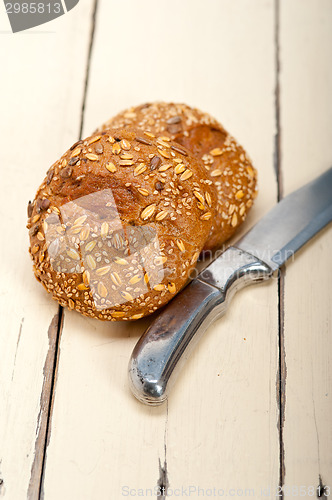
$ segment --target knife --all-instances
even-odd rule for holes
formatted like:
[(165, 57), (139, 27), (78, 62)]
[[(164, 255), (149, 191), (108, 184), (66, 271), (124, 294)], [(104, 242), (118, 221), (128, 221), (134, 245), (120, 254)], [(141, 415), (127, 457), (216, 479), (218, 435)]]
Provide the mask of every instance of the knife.
[(234, 293), (242, 287), (268, 279), (311, 238), (332, 220), (332, 168), (308, 184), (290, 194), (281, 201), (233, 246), (230, 247), (211, 263), (164, 308), (156, 319), (138, 341), (131, 356), (128, 369), (130, 388), (136, 398), (147, 405), (159, 405), (167, 399), (170, 390), (176, 379), (177, 375), (204, 332), (211, 323), (224, 314)]

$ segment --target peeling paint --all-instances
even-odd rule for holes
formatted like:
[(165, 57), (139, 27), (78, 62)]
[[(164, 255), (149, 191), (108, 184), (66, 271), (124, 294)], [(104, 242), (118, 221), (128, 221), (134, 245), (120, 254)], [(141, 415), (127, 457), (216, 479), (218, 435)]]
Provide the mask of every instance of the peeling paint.
[(169, 482), (167, 466), (167, 441), (168, 419), (168, 401), (166, 401), (166, 418), (165, 422), (164, 441), (164, 463), (162, 467), (160, 457), (159, 459), (159, 478), (157, 483), (158, 489), (158, 493), (157, 498), (161, 499), (167, 497), (167, 490), (169, 486)]
[(36, 435), (34, 451), (34, 459), (32, 465), (29, 486), (27, 495), (27, 499), (35, 500), (40, 498), (40, 487), (44, 463), (44, 459), (47, 442), (48, 427), (51, 413), (51, 405), (54, 392), (55, 372), (56, 366), (58, 345), (62, 327), (62, 313), (60, 308), (59, 311), (53, 318), (50, 324), (48, 331), (49, 346), (43, 369), (43, 382), (40, 400), (40, 408), (37, 420), (36, 429)]

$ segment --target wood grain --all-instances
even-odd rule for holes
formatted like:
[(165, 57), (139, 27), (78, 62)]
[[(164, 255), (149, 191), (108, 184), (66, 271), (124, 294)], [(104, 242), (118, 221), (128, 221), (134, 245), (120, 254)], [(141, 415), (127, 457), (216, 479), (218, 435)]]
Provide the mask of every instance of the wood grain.
[(2, 199), (1, 206), (1, 224), (2, 244), (0, 250), (1, 279), (0, 286), (1, 301), (0, 364), (0, 497), (16, 500), (26, 499), (30, 483), (30, 498), (37, 499), (51, 391), (50, 380), (54, 363), (55, 343), (57, 332), (58, 308), (35, 279), (32, 272), (32, 264), (28, 254), (28, 233), (26, 229), (26, 208), (28, 200), (32, 199), (48, 168), (68, 145), (76, 140), (79, 130), (84, 78), (90, 23), (90, 5), (81, 5), (75, 11), (75, 16), (69, 14), (57, 19), (47, 26), (16, 34), (9, 33), (9, 21), (1, 17), (0, 59), (7, 62), (1, 73), (1, 87), (0, 152)]
[[(316, 488), (320, 482), (331, 487), (332, 481), (332, 428), (331, 424), (332, 402), (332, 317), (331, 313), (332, 295), (331, 281), (332, 271), (331, 253), (332, 237), (332, 228), (328, 227), (295, 256), (295, 261), (286, 266), (285, 291), (284, 330), (287, 376), (285, 381), (286, 395), (284, 430), (285, 465), (285, 484), (289, 487), (312, 486)], [(331, 99), (332, 77), (332, 2), (328, 0), (319, 1), (319, 9), (316, 1), (284, 0), (281, 4), (281, 30), (280, 34), (282, 67), (281, 76), (282, 126), (282, 172), (285, 195), (330, 167), (332, 163), (332, 110)]]
[[(278, 352), (277, 283), (273, 282), (242, 293), (235, 299), (227, 316), (211, 328), (181, 375), (168, 404), (158, 408), (149, 408), (134, 400), (128, 389), (127, 365), (132, 348), (149, 321), (126, 324), (103, 324), (66, 312), (62, 338), (59, 370), (45, 476), (45, 495), (47, 499), (63, 498), (98, 499), (118, 498), (130, 488), (138, 494), (138, 488), (151, 489), (168, 481), (170, 488), (188, 487), (245, 488), (257, 489), (278, 484), (278, 443), (276, 381)], [(164, 10), (154, 1), (131, 2), (119, 6), (116, 2), (100, 1), (91, 61), (83, 135), (87, 135), (101, 122), (128, 105), (155, 99), (183, 101), (196, 105), (216, 115), (248, 149), (260, 173), (261, 192), (247, 225), (251, 225), (276, 202), (277, 190), (273, 164), (274, 130), (274, 10), (272, 1), (208, 2), (203, 7), (200, 1), (169, 2)], [(116, 20), (125, 14), (126, 35)]]
[(168, 403), (154, 409), (140, 404), (129, 392), (126, 367), (135, 342), (151, 322), (150, 318), (131, 323), (102, 323), (65, 310), (61, 318), (58, 307), (34, 279), (27, 250), (26, 206), (50, 165), (74, 142), (125, 107), (153, 100), (185, 101), (215, 115), (247, 150), (259, 172), (259, 195), (241, 235), (281, 198), (331, 166), (332, 109), (330, 95), (332, 84), (332, 0), (301, 0), (185, 0), (162, 3), (151, 0), (89, 0), (46, 26), (12, 35), (7, 18), (0, 17), (0, 56), (6, 63), (0, 82), (0, 163), (2, 171), (0, 313), (0, 498), (40, 500), (106, 500), (132, 496), (157, 497), (158, 488), (169, 487), (169, 497), (200, 498), (214, 489), (221, 496), (249, 496), (260, 499), (278, 494), (278, 484), (289, 487), (288, 496), (299, 497), (300, 486), (317, 488), (318, 484), (332, 486), (332, 429), (329, 421), (332, 408), (331, 227), (325, 229), (287, 265), (284, 277), (238, 293), (225, 317), (211, 326), (178, 379)]

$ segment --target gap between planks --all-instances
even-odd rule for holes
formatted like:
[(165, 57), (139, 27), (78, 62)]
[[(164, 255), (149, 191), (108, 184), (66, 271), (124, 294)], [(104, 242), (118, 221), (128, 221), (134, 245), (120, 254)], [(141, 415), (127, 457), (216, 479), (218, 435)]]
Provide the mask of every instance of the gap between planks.
[[(57, 372), (59, 364), (60, 348), (60, 342), (64, 318), (65, 313), (63, 307), (59, 305), (58, 313), (53, 317), (48, 331), (49, 341), (49, 347), (44, 366), (44, 379), (40, 401), (40, 410), (38, 416), (34, 455), (27, 496), (27, 500), (42, 500), (44, 496), (43, 493), (43, 487), (46, 463), (47, 449), (50, 439), (53, 406), (55, 395)], [(96, 18), (99, 0), (94, 0), (91, 22), (89, 41), (82, 100), (80, 120), (80, 125), (78, 137), (81, 139), (84, 121), (84, 115), (88, 84), (89, 80), (90, 66), (96, 23)]]
[[(279, 269), (278, 276), (278, 370), (276, 378), (276, 394), (279, 413), (278, 420), (279, 448), (279, 478), (280, 496), (284, 499), (284, 494), (282, 488), (285, 482), (285, 453), (283, 431), (284, 427), (286, 396), (286, 378), (287, 374), (286, 359), (284, 336), (285, 333), (284, 328), (284, 293), (286, 269), (284, 265)], [(275, 128), (276, 126), (274, 153), (274, 166), (277, 183), (277, 201), (279, 202), (283, 197), (282, 166), (281, 137), (281, 105), (280, 82), (280, 0), (275, 0), (274, 5), (275, 27), (274, 39), (275, 49)]]

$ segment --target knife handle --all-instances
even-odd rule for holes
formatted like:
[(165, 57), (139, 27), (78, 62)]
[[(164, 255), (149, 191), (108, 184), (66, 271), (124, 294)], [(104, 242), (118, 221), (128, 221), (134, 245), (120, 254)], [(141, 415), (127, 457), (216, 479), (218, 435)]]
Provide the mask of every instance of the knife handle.
[(159, 405), (167, 399), (171, 387), (174, 383), (178, 373), (203, 334), (209, 325), (217, 318), (224, 314), (231, 297), (238, 289), (248, 284), (266, 279), (272, 275), (272, 269), (248, 253), (231, 246), (213, 263), (176, 296), (163, 310), (139, 340), (134, 349), (129, 364), (129, 382), (131, 390), (137, 399), (148, 405)]

